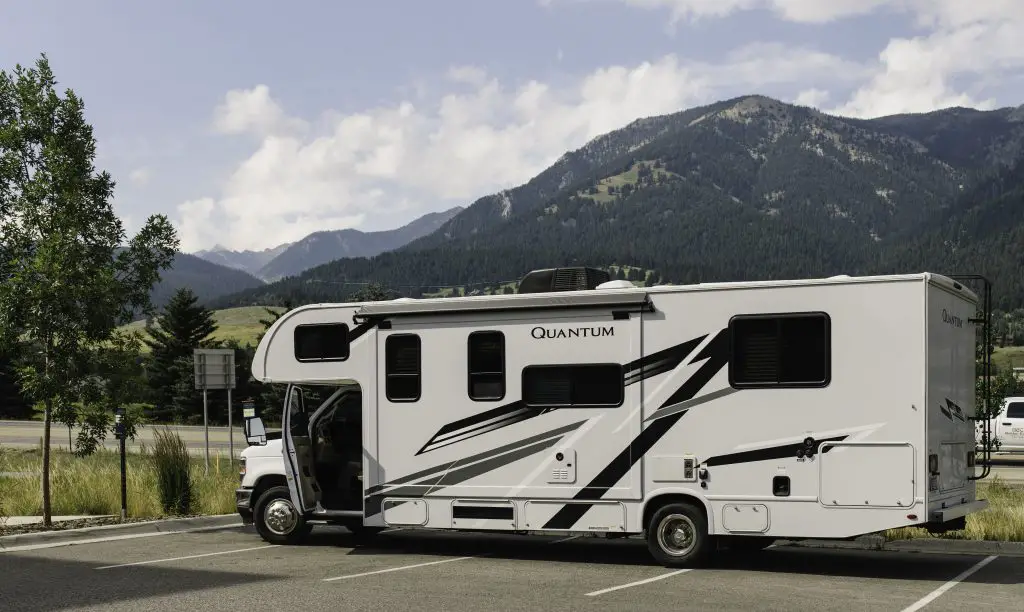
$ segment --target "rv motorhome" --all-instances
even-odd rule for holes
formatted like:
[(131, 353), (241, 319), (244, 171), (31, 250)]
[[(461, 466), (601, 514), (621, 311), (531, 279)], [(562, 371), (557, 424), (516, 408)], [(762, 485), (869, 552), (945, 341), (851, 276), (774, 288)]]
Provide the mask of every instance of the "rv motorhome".
[[(966, 516), (989, 505), (976, 497), (975, 481), (989, 473), (984, 452), (975, 457), (975, 356), (978, 295), (956, 280), (931, 273), (645, 287), (612, 280), (600, 269), (563, 269), (530, 272), (517, 294), (309, 305), (290, 310), (270, 327), (256, 350), (251, 373), (261, 382), (287, 384), (281, 444), (287, 482), (250, 482), (239, 489), (239, 509), (268, 542), (297, 542), (316, 520), (342, 524), (361, 534), (397, 526), (433, 529), (644, 535), (654, 558), (673, 568), (704, 563), (717, 545), (753, 551), (777, 539), (846, 538), (902, 526), (923, 526), (935, 532), (964, 528)], [(260, 419), (245, 419), (250, 444), (267, 444)]]

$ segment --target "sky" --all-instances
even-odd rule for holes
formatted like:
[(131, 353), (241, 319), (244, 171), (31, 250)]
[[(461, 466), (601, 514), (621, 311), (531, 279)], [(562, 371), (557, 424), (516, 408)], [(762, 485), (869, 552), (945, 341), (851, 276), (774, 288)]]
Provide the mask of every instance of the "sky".
[(869, 117), (958, 106), (987, 109), (1024, 104), (1024, 0), (393, 0), (376, 4), (321, 0), (179, 0), (174, 2), (31, 0), (0, 0), (0, 70), (30, 64), (46, 52), (59, 83), (81, 96), (98, 142), (97, 167), (109, 171), (117, 182), (113, 205), (132, 236), (151, 214), (165, 214), (174, 222), (185, 253), (216, 246), (258, 250), (297, 240), (314, 231), (349, 228), (373, 231), (398, 227), (423, 214), (449, 208), (524, 183), (568, 152), (639, 117), (664, 114), (740, 95), (761, 94), (846, 116)]

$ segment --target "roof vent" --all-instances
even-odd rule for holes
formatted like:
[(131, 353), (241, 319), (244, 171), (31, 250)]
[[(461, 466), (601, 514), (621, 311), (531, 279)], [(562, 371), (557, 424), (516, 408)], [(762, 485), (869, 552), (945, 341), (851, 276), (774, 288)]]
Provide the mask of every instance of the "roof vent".
[(632, 289), (636, 286), (630, 281), (622, 279), (617, 279), (602, 283), (595, 288), (600, 289)]
[(609, 273), (605, 270), (589, 267), (566, 267), (564, 268), (553, 268), (531, 271), (522, 278), (519, 284), (518, 293), (536, 293), (566, 291), (589, 290), (595, 289), (600, 285), (611, 280)]

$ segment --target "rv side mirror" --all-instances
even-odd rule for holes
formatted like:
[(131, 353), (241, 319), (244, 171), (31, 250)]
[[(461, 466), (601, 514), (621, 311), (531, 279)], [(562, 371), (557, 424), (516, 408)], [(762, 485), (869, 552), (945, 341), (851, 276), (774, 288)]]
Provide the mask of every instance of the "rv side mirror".
[(245, 419), (244, 424), (244, 430), (247, 442), (249, 446), (258, 445), (264, 445), (267, 443), (266, 430), (261, 418), (259, 417), (250, 417)]

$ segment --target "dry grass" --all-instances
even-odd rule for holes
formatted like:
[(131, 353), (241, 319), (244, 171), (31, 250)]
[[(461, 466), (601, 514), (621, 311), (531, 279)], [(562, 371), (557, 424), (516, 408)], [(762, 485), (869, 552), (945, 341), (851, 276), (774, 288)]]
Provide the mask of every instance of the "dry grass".
[[(51, 450), (51, 499), (53, 515), (120, 515), (120, 457), (116, 451), (101, 449), (92, 456), (81, 459), (67, 452)], [(4, 505), (0, 514), (12, 516), (38, 516), (43, 513), (40, 489), (41, 469), (41, 450), (0, 449), (0, 472), (28, 472), (26, 476), (0, 477), (0, 499)], [(228, 457), (211, 453), (210, 474), (205, 475), (203, 458), (192, 458), (191, 470), (194, 502), (192, 509), (195, 514), (229, 514), (235, 512), (234, 490), (239, 482), (237, 470)], [(127, 458), (127, 515), (136, 518), (159, 518), (163, 516), (157, 480), (157, 471), (148, 448), (139, 453), (128, 453)]]
[(991, 482), (978, 482), (978, 499), (988, 499), (990, 505), (988, 509), (968, 516), (966, 530), (952, 531), (942, 535), (932, 535), (922, 528), (901, 528), (883, 532), (887, 540), (919, 539), (924, 538), (1007, 541), (1024, 542), (1024, 488), (1011, 486), (1002, 481), (997, 477), (993, 477)]

